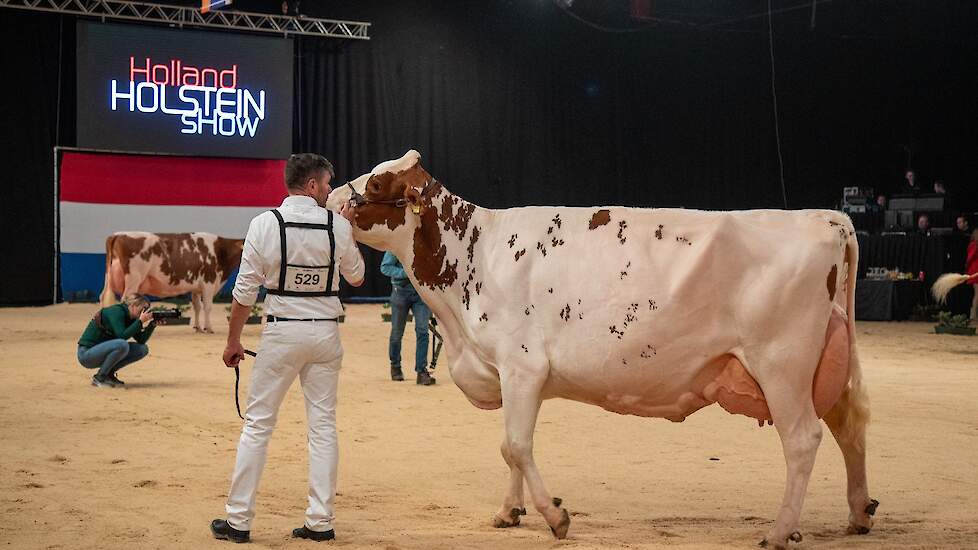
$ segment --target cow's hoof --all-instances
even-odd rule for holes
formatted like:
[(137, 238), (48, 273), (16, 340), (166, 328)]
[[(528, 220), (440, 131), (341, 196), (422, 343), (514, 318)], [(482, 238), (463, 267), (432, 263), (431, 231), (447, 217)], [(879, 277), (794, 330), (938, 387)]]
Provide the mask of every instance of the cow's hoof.
[(559, 508), (562, 504), (562, 499), (558, 497), (552, 497), (552, 502), (554, 506)]
[(515, 527), (520, 524), (520, 515), (526, 515), (526, 508), (514, 508), (509, 511), (509, 518), (503, 518), (496, 514), (493, 518), (493, 526), (496, 528), (504, 528)]
[(879, 500), (871, 499), (869, 504), (865, 507), (865, 513), (870, 516), (874, 516), (880, 503), (879, 504)]
[(799, 531), (795, 531), (789, 536), (789, 540), (790, 540), (797, 543), (801, 542), (803, 538), (800, 532)]
[(852, 535), (866, 535), (871, 531), (870, 527), (863, 526), (850, 524), (847, 530), (847, 534)]
[(561, 519), (556, 527), (551, 527), (551, 530), (556, 539), (560, 540), (566, 538), (569, 529), (570, 519), (568, 512), (564, 509), (562, 509)]
[(758, 543), (758, 546), (762, 548), (771, 548), (775, 550), (787, 550), (786, 544), (782, 544), (774, 543), (769, 542), (767, 537)]
[(212, 329), (208, 328), (204, 329), (203, 328), (203, 332), (206, 334), (214, 334), (214, 332)]

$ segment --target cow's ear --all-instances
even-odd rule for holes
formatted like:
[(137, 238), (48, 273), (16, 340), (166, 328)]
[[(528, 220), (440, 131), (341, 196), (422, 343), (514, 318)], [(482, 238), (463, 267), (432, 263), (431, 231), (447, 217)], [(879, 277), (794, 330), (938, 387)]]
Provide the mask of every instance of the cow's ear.
[(417, 215), (420, 211), (420, 206), (421, 194), (415, 186), (407, 185), (404, 191), (404, 197), (412, 207), (412, 211)]

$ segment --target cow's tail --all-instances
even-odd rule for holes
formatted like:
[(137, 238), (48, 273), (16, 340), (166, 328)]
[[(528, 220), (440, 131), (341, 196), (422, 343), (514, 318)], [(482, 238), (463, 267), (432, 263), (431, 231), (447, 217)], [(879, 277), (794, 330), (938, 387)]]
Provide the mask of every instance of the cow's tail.
[(948, 273), (940, 276), (931, 288), (932, 295), (939, 304), (944, 304), (950, 291), (955, 287), (967, 281), (972, 277), (971, 275), (952, 273)]
[(111, 235), (106, 238), (106, 260), (104, 286), (100, 298), (100, 306), (106, 307), (117, 302), (116, 297), (111, 285), (111, 266), (113, 258), (115, 235)]
[(870, 417), (869, 397), (863, 382), (863, 375), (857, 352), (855, 322), (855, 288), (858, 266), (858, 242), (850, 224), (849, 226), (850, 235), (847, 241), (845, 260), (847, 264), (846, 279), (846, 305), (847, 329), (849, 341), (849, 381), (842, 394), (827, 416), (831, 415), (843, 428), (838, 431), (856, 445), (863, 445), (865, 429)]

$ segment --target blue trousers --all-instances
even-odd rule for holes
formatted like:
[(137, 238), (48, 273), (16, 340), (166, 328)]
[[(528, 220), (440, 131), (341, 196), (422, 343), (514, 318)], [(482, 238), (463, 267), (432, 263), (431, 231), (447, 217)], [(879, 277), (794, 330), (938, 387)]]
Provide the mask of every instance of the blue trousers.
[(149, 353), (146, 345), (119, 339), (112, 339), (90, 347), (78, 346), (77, 357), (80, 364), (84, 367), (90, 369), (98, 369), (98, 377), (103, 378), (113, 374), (122, 368), (145, 357)]
[(389, 343), (389, 357), (392, 368), (401, 368), (401, 356), (402, 340), (409, 310), (414, 314), (415, 331), (417, 340), (416, 348), (415, 371), (419, 373), (426, 370), (429, 339), (429, 321), (431, 317), (431, 311), (422, 300), (413, 287), (399, 287), (395, 285), (390, 298), (391, 310), (391, 321), (392, 325)]

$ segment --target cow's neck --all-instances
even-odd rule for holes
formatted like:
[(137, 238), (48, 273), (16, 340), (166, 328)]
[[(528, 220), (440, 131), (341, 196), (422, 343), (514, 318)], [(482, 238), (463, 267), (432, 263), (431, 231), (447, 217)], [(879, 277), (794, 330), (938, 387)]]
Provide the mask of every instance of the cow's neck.
[(479, 207), (458, 197), (436, 183), (439, 187), (430, 191), (431, 198), (423, 203), (412, 238), (393, 251), (401, 258), (410, 259), (404, 263), (405, 270), (421, 297), (434, 313), (449, 342), (457, 342), (464, 331), (463, 317), (468, 301), (475, 292), (474, 286), (475, 270), (485, 267), (476, 267), (480, 236), (487, 233), (493, 217), (491, 210)]

